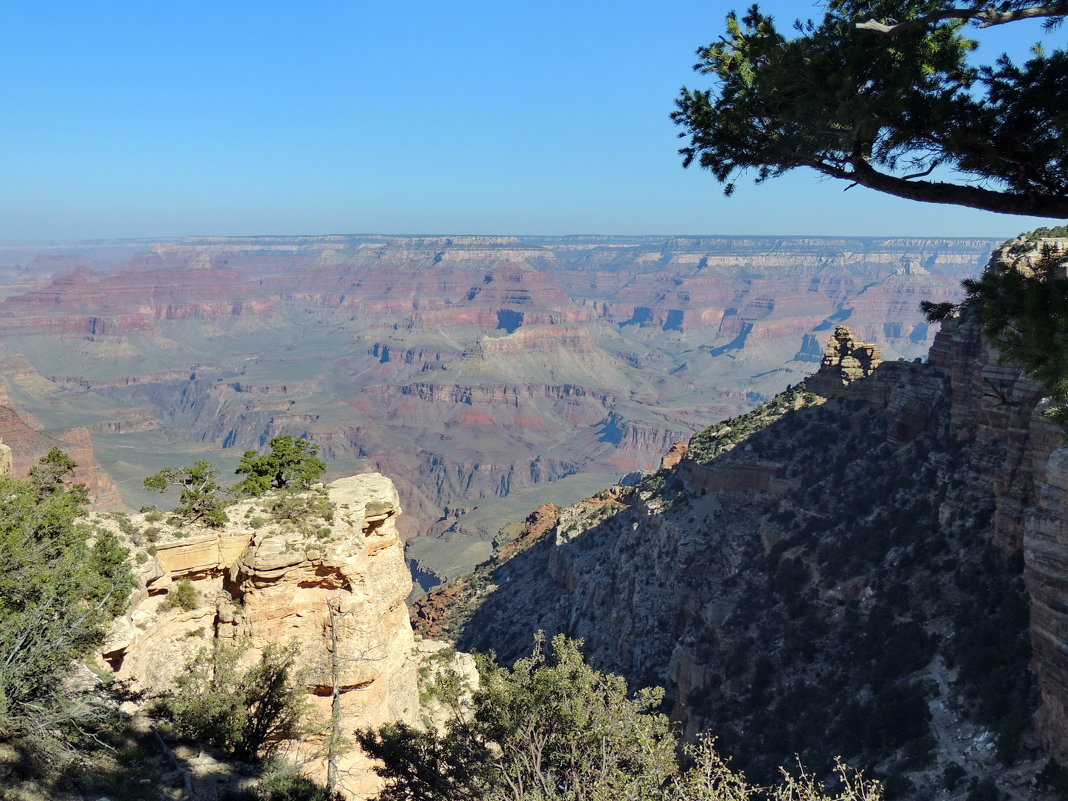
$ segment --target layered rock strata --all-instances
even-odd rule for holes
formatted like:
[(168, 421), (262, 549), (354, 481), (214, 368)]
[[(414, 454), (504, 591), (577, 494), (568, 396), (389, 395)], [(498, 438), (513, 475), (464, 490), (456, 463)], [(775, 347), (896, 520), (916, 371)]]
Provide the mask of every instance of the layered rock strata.
[[(44, 422), (76, 419), (94, 436), (96, 453), (134, 509), (147, 502), (140, 485), (161, 447), (224, 461), (281, 434), (311, 437), (342, 474), (370, 468), (396, 477), (408, 511), (400, 523), (403, 535), (488, 540), (517, 508), (505, 496), (538, 488), (544, 501), (571, 503), (577, 496), (567, 479), (583, 481), (584, 492), (621, 474), (655, 469), (664, 450), (711, 421), (736, 414), (806, 376), (833, 325), (847, 321), (860, 339), (877, 343), (887, 358), (920, 356), (934, 334), (915, 308), (917, 299), (955, 300), (960, 277), (976, 273), (992, 242), (982, 240), (602, 237), (330, 237), (209, 238), (116, 245), (79, 259), (69, 252), (27, 264), (16, 286), (0, 286), (0, 328), (11, 351), (23, 353), (48, 380), (22, 384), (12, 396)], [(435, 573), (456, 573), (448, 548), (435, 541)], [(446, 510), (478, 507), (480, 512), (447, 519)]]
[[(397, 721), (420, 724), (418, 674), (424, 657), (440, 649), (439, 643), (415, 642), (404, 601), (412, 586), (395, 523), (402, 509), (393, 483), (378, 473), (339, 479), (326, 487), (334, 519), (280, 520), (272, 515), (270, 499), (250, 500), (228, 508), (231, 522), (217, 530), (196, 526), (176, 528), (141, 515), (96, 519), (128, 539), (139, 554), (153, 553), (150, 559), (139, 558), (140, 589), (101, 652), (117, 677), (151, 693), (169, 689), (192, 657), (209, 642), (247, 643), (251, 657), (269, 645), (294, 645), (298, 650), (298, 673), (307, 677), (312, 703), (310, 734), (298, 744), (297, 754), (320, 779), (325, 775), (325, 739), (330, 729), (332, 694), (339, 691), (340, 732)], [(339, 765), (347, 796), (364, 796), (379, 785), (358, 749), (349, 749)], [(169, 592), (184, 579), (192, 583), (198, 601), (188, 610), (170, 604)], [(461, 659), (458, 666), (469, 672), (470, 663)]]

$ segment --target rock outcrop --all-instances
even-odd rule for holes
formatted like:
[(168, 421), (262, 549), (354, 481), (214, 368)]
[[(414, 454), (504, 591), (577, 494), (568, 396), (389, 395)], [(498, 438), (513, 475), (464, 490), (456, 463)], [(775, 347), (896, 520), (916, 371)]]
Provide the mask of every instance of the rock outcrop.
[(856, 380), (869, 377), (882, 362), (881, 350), (873, 344), (859, 341), (848, 326), (838, 325), (835, 329), (827, 345), (818, 372), (806, 382), (813, 392), (829, 397), (839, 395), (843, 389), (851, 386)]
[[(142, 586), (101, 652), (118, 678), (150, 692), (168, 689), (196, 652), (211, 642), (246, 643), (253, 655), (270, 644), (297, 646), (299, 672), (306, 677), (312, 700), (310, 735), (300, 742), (297, 753), (315, 775), (325, 776), (323, 761), (334, 687), (339, 691), (341, 732), (398, 720), (418, 725), (425, 712), (419, 706), (419, 670), (425, 657), (440, 650), (441, 644), (415, 641), (404, 602), (412, 586), (395, 524), (402, 509), (393, 483), (379, 474), (367, 474), (337, 480), (326, 488), (333, 515), (306, 514), (303, 520), (278, 519), (270, 498), (249, 500), (228, 508), (231, 521), (219, 530), (195, 526), (176, 528), (140, 515), (96, 519), (121, 533), (141, 555), (139, 569)], [(341, 768), (348, 796), (363, 796), (379, 785), (358, 749), (347, 750)], [(169, 591), (187, 579), (196, 591), (196, 607), (187, 610), (171, 604)], [(456, 656), (460, 668), (470, 671), (470, 662)]]

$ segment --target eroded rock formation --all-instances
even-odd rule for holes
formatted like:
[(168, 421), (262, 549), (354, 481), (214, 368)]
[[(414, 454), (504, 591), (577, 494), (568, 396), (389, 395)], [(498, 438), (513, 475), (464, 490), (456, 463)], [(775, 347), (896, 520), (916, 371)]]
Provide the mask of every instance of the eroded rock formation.
[[(0, 328), (12, 353), (24, 353), (47, 380), (20, 380), (17, 398), (41, 419), (78, 418), (94, 436), (95, 451), (135, 509), (148, 501), (139, 486), (161, 444), (220, 461), (282, 433), (313, 438), (340, 474), (372, 469), (394, 476), (405, 499), (402, 535), (488, 541), (509, 518), (490, 518), (505, 496), (537, 488), (543, 502), (571, 503), (576, 497), (560, 480), (579, 476), (602, 484), (621, 474), (655, 469), (664, 450), (710, 422), (736, 414), (806, 376), (835, 323), (847, 322), (860, 340), (877, 343), (887, 358), (921, 356), (934, 334), (916, 309), (919, 298), (954, 300), (960, 278), (976, 273), (993, 242), (976, 240), (778, 238), (530, 237), (330, 237), (209, 238), (140, 243), (143, 253), (130, 259), (127, 242), (110, 265), (72, 255), (37, 263), (28, 275), (51, 275), (36, 286), (0, 285)], [(456, 572), (452, 559), (427, 565), (444, 576)], [(444, 511), (482, 507), (458, 520)]]
[[(395, 524), (402, 509), (393, 483), (377, 473), (343, 478), (327, 486), (334, 519), (283, 520), (272, 514), (270, 499), (249, 500), (228, 508), (231, 522), (217, 531), (197, 526), (176, 527), (138, 515), (96, 519), (124, 536), (141, 556), (138, 565), (142, 586), (101, 652), (118, 677), (152, 693), (170, 688), (192, 656), (210, 642), (246, 643), (252, 656), (269, 644), (297, 646), (299, 672), (307, 678), (312, 701), (310, 734), (300, 743), (297, 753), (320, 778), (325, 775), (324, 757), (335, 679), (340, 696), (340, 732), (397, 721), (419, 724), (425, 712), (419, 705), (418, 672), (426, 656), (441, 649), (441, 644), (415, 640), (404, 601), (412, 587)], [(360, 797), (379, 785), (357, 748), (345, 752), (341, 769), (347, 794)], [(198, 598), (195, 608), (186, 610), (169, 603), (169, 592), (181, 581), (190, 580)], [(460, 668), (470, 671), (470, 662), (457, 656)]]
[(872, 343), (861, 342), (847, 325), (838, 325), (835, 329), (827, 344), (818, 372), (806, 382), (812, 391), (825, 396), (835, 396), (858, 380), (870, 376), (882, 362), (881, 350)]

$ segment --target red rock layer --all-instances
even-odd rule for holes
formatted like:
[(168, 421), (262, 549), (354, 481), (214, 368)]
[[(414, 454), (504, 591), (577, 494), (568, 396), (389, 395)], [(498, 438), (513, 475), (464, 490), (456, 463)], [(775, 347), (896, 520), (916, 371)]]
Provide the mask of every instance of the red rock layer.
[(98, 463), (93, 452), (91, 437), (86, 428), (74, 428), (55, 436), (42, 432), (40, 423), (31, 416), (15, 407), (4, 390), (0, 387), (0, 440), (12, 449), (13, 475), (26, 478), (31, 467), (54, 446), (68, 453), (77, 464), (73, 481), (86, 484), (89, 489), (92, 509), (101, 509), (117, 505), (121, 501), (116, 484)]

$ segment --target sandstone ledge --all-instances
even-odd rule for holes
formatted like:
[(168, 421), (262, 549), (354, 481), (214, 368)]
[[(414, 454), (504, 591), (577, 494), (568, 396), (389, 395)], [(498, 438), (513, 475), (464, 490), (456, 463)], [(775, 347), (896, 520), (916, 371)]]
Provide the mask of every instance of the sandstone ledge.
[[(418, 725), (425, 714), (419, 704), (419, 671), (428, 657), (441, 649), (439, 643), (415, 641), (405, 603), (412, 584), (395, 523), (402, 510), (394, 483), (378, 473), (342, 478), (324, 488), (333, 510), (333, 520), (311, 515), (305, 520), (282, 520), (272, 516), (271, 497), (243, 501), (227, 508), (230, 522), (218, 530), (195, 525), (178, 528), (160, 520), (160, 513), (94, 517), (96, 524), (115, 530), (134, 550), (141, 586), (100, 652), (117, 677), (150, 694), (168, 689), (193, 655), (212, 642), (248, 643), (252, 656), (269, 644), (295, 644), (299, 650), (299, 669), (307, 679), (312, 709), (310, 735), (289, 750), (314, 775), (325, 776), (323, 739), (331, 713), (332, 674), (338, 676), (344, 732), (397, 720)], [(346, 795), (362, 798), (380, 785), (366, 758), (354, 749), (345, 755)], [(169, 604), (168, 592), (180, 581), (189, 580), (197, 593), (197, 607), (187, 610)], [(454, 660), (467, 674), (473, 670), (469, 657), (458, 655)]]

